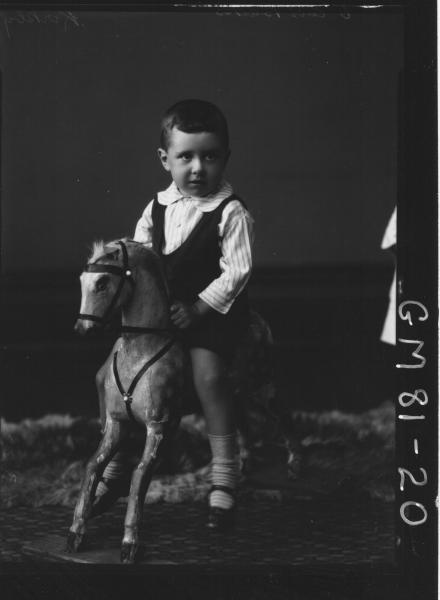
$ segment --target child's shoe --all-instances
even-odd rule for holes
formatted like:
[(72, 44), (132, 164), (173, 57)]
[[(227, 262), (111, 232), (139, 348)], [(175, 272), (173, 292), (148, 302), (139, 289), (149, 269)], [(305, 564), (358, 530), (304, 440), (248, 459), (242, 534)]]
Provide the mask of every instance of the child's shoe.
[(209, 529), (219, 532), (223, 532), (232, 529), (235, 523), (235, 494), (233, 489), (225, 486), (213, 485), (211, 488), (210, 493), (217, 490), (224, 492), (234, 499), (234, 504), (229, 508), (223, 508), (216, 506), (209, 506), (209, 510), (208, 519), (206, 524)]

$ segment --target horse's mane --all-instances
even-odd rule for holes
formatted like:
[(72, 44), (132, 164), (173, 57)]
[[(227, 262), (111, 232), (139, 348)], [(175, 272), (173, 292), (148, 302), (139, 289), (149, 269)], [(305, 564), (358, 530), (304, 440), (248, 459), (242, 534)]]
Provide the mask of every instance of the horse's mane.
[[(93, 242), (91, 253), (88, 259), (88, 263), (93, 263), (110, 256), (111, 254), (120, 249), (120, 246), (116, 243), (120, 240), (116, 239), (111, 241), (97, 240)], [(127, 238), (122, 238), (121, 241), (125, 242), (126, 245), (134, 245), (140, 248), (146, 248), (143, 244)]]
[(106, 253), (104, 248), (110, 244), (106, 243), (102, 240), (97, 240), (93, 242), (92, 250), (87, 262), (92, 263), (93, 263), (100, 259), (104, 257)]

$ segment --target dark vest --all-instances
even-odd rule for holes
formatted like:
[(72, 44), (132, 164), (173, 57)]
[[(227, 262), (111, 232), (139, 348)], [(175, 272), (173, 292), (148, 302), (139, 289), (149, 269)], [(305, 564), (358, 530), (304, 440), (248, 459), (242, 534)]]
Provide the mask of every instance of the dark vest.
[[(164, 240), (164, 219), (166, 206), (162, 205), (155, 198), (152, 208), (153, 232), (153, 248), (161, 258), (165, 271), (172, 299), (192, 303), (198, 299), (198, 294), (202, 291), (215, 279), (221, 275), (221, 271), (219, 262), (221, 257), (220, 239), (218, 233), (218, 229), (224, 207), (232, 200), (238, 200), (244, 205), (240, 198), (232, 194), (220, 203), (218, 207), (212, 211), (204, 213), (195, 227), (183, 244), (170, 254), (164, 255), (162, 251)], [(227, 314), (231, 316), (248, 312), (247, 292), (245, 288), (236, 298)]]

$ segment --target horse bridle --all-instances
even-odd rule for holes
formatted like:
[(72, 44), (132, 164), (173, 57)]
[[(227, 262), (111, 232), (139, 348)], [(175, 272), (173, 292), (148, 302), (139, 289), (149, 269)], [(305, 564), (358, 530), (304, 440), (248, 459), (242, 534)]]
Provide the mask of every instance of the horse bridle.
[[(100, 263), (87, 263), (84, 272), (93, 273), (109, 273), (120, 277), (119, 283), (115, 293), (103, 315), (99, 316), (91, 314), (80, 313), (77, 319), (94, 321), (104, 325), (108, 323), (112, 312), (122, 292), (125, 282), (128, 281), (134, 289), (135, 283), (132, 274), (132, 270), (129, 264), (128, 251), (125, 243), (121, 240), (115, 242), (121, 247), (122, 253), (122, 266), (104, 264)], [(121, 326), (119, 330), (122, 333), (171, 333), (172, 329), (162, 328), (155, 328), (136, 326)]]
[[(171, 334), (171, 339), (151, 358), (142, 366), (132, 381), (127, 391), (123, 387), (121, 383), (117, 367), (117, 351), (114, 352), (112, 368), (117, 387), (124, 400), (127, 412), (130, 419), (137, 424), (131, 409), (132, 397), (135, 388), (140, 379), (148, 369), (172, 347), (176, 341), (176, 332), (169, 328), (156, 328), (136, 326), (120, 326), (120, 333), (148, 333)], [(124, 241), (120, 240), (116, 243), (121, 247), (122, 253), (122, 267), (113, 265), (94, 263), (87, 263), (84, 272), (95, 273), (108, 273), (118, 275), (120, 279), (117, 289), (109, 305), (105, 311), (102, 317), (90, 314), (80, 313), (77, 318), (84, 320), (89, 320), (105, 324), (108, 322), (112, 311), (121, 295), (124, 284), (127, 280), (134, 288), (135, 282), (132, 276), (132, 270), (129, 264), (127, 248)]]
[(107, 273), (116, 275), (120, 277), (117, 289), (109, 305), (102, 316), (81, 313), (77, 317), (82, 320), (88, 320), (97, 322), (103, 325), (107, 323), (112, 312), (122, 292), (125, 282), (127, 281), (134, 287), (135, 283), (132, 275), (132, 271), (129, 265), (127, 248), (125, 244), (121, 239), (116, 243), (121, 246), (122, 254), (122, 267), (116, 265), (112, 265), (97, 263), (87, 263), (84, 272), (91, 273)]

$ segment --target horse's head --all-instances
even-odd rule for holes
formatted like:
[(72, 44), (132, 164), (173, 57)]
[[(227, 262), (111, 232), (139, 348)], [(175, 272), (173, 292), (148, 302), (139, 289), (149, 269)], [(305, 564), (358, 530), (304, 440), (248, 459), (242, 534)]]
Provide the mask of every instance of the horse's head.
[(152, 249), (132, 240), (123, 239), (106, 243), (98, 242), (94, 244), (92, 253), (80, 278), (82, 295), (80, 313), (74, 329), (81, 334), (101, 328), (109, 323), (113, 315), (122, 308), (123, 318), (130, 319), (130, 311), (138, 324), (142, 324), (150, 318), (155, 322), (161, 322), (169, 318), (168, 290), (160, 258)]
[(106, 244), (99, 242), (95, 243), (86, 267), (80, 277), (81, 287), (81, 303), (80, 314), (75, 326), (76, 331), (83, 334), (106, 325), (114, 314), (128, 299), (134, 286), (133, 275), (125, 240), (117, 240)]

